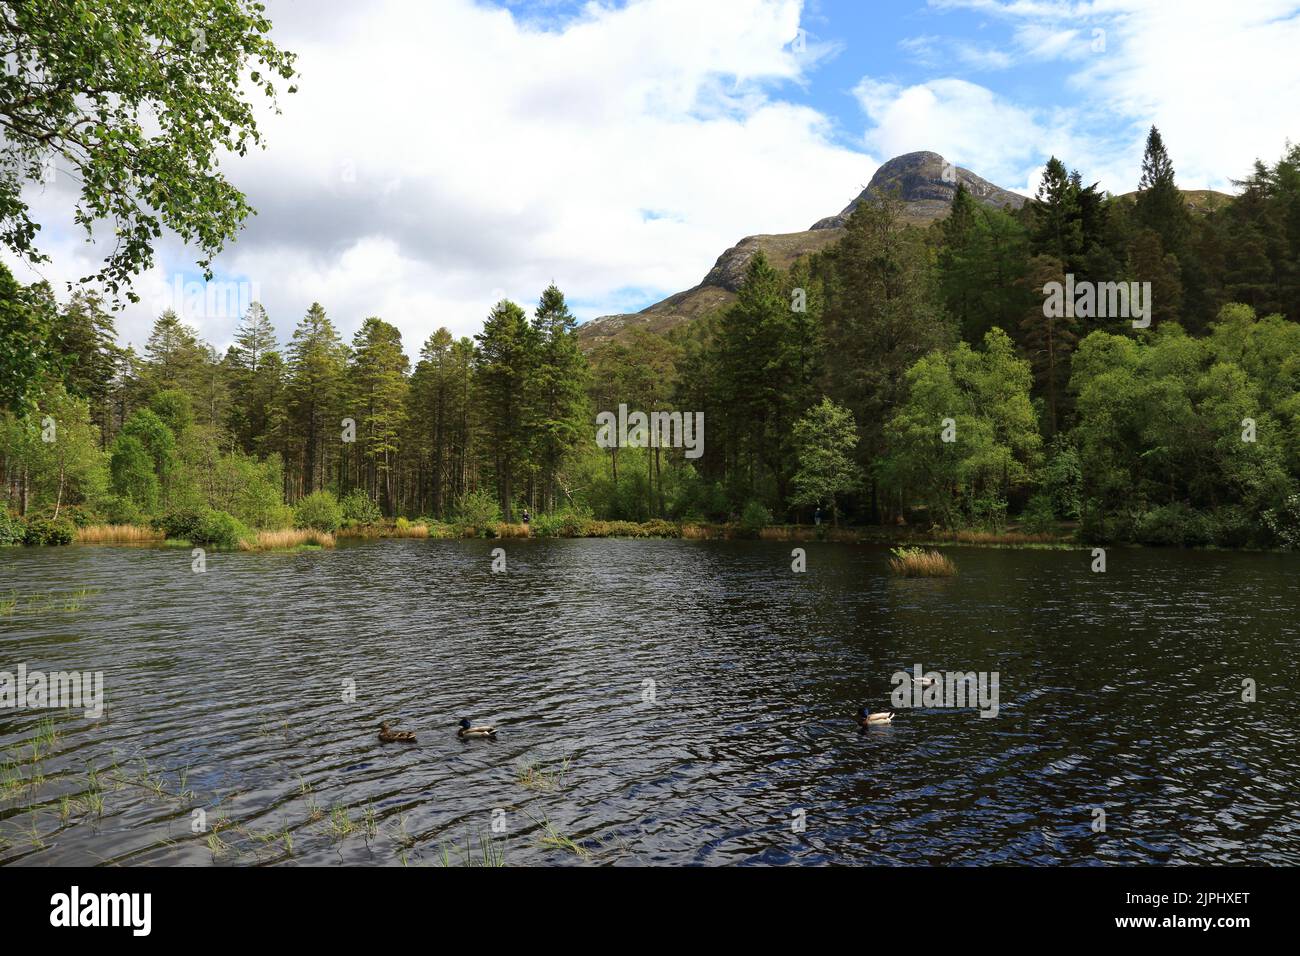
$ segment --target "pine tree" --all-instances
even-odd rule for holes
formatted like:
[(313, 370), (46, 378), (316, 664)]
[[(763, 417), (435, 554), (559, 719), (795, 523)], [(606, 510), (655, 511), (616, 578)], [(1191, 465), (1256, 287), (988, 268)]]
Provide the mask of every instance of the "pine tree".
[(341, 429), (339, 412), (341, 384), (345, 366), (346, 349), (320, 303), (313, 303), (294, 331), (288, 350), (289, 384), (288, 392), (292, 449), (299, 465), (296, 486), (297, 495), (309, 494), (323, 487), (328, 473), (329, 438)]
[(156, 320), (145, 348), (143, 365), (140, 371), (142, 398), (146, 400), (158, 392), (171, 389), (179, 389), (193, 395), (201, 394), (204, 390), (208, 357), (206, 350), (199, 341), (196, 330), (182, 322), (174, 310), (168, 309)]
[(97, 293), (77, 290), (66, 306), (59, 311), (52, 338), (64, 360), (63, 380), (68, 393), (87, 398), (92, 421), (100, 428), (101, 442), (106, 440), (112, 417), (109, 399), (120, 351), (116, 344), (116, 331), (112, 313), (105, 308), (102, 299)]
[(1152, 125), (1147, 138), (1135, 211), (1138, 224), (1159, 234), (1164, 251), (1178, 255), (1182, 253), (1190, 226), (1190, 216), (1182, 195), (1175, 181), (1175, 171), (1158, 129)]
[(1025, 281), (1032, 295), (1031, 302), (1020, 325), (1019, 344), (1023, 353), (1027, 355), (1034, 373), (1035, 383), (1046, 401), (1048, 438), (1060, 431), (1060, 418), (1069, 375), (1069, 358), (1077, 342), (1077, 319), (1070, 315), (1044, 315), (1042, 289), (1049, 282), (1065, 283), (1064, 269), (1061, 261), (1039, 255), (1030, 261)]
[(1077, 172), (1069, 175), (1063, 162), (1053, 156), (1049, 160), (1032, 207), (1035, 224), (1033, 235), (1034, 248), (1037, 253), (1050, 256), (1062, 262), (1067, 272), (1072, 271), (1083, 250), (1083, 229), (1079, 202), (1080, 180)]
[[(394, 515), (398, 504), (396, 465), (400, 445), (398, 440), (405, 423), (408, 357), (403, 353), (400, 330), (375, 316), (365, 320), (353, 339), (352, 362), (348, 372), (348, 412), (357, 422), (356, 454), (365, 469), (365, 487), (372, 498), (379, 500), (386, 513)], [(351, 484), (344, 475), (340, 482), (340, 491)]]
[(531, 463), (526, 455), (529, 447), (526, 396), (536, 359), (536, 337), (521, 307), (505, 299), (492, 308), (482, 332), (475, 336), (479, 349), (476, 380), (482, 399), (482, 409), (488, 446), (487, 451), (495, 480), (499, 504), (506, 521), (513, 521), (514, 497), (519, 490), (517, 476), (527, 474)]
[(227, 374), (231, 384), (233, 397), (226, 423), (237, 442), (247, 454), (266, 450), (277, 396), (281, 389), (280, 371), (282, 367), (274, 329), (263, 307), (254, 301), (250, 306), (237, 330), (235, 343), (228, 353)]
[(277, 350), (277, 345), (275, 331), (263, 306), (259, 303), (252, 302), (237, 331), (234, 348), (238, 359), (238, 366), (254, 374), (259, 371), (267, 354)]
[(588, 376), (587, 363), (577, 343), (575, 318), (569, 310), (562, 292), (552, 283), (542, 294), (532, 322), (533, 334), (538, 346), (536, 369), (532, 379), (532, 435), (539, 472), (538, 488), (542, 510), (554, 510), (559, 468), (566, 453), (579, 440), (585, 417)]

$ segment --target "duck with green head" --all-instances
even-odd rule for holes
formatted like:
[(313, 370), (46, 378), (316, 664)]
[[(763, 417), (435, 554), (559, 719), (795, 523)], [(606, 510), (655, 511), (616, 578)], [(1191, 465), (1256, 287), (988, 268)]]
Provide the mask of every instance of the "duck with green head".
[(472, 725), (468, 718), (463, 718), (459, 723), (458, 737), (463, 739), (468, 738), (495, 738), (496, 734), (496, 729), (490, 725)]
[(861, 727), (876, 726), (882, 726), (889, 725), (892, 721), (895, 714), (891, 711), (886, 711), (871, 713), (868, 708), (864, 706), (860, 710), (858, 714), (859, 723)]

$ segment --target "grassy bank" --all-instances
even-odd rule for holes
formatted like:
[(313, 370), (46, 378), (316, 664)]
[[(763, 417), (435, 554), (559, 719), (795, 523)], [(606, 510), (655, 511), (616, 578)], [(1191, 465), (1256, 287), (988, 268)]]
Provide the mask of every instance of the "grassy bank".
[[(100, 524), (76, 528), (72, 543), (84, 545), (125, 545), (190, 547), (194, 543), (186, 539), (167, 538), (164, 531), (141, 525), (121, 524)], [(312, 529), (252, 530), (238, 539), (237, 549), (247, 551), (287, 550), (305, 547), (331, 548), (335, 546), (335, 535)]]
[[(366, 523), (342, 527), (333, 533), (307, 528), (249, 531), (238, 537), (237, 549), (248, 551), (285, 550), (307, 547), (333, 548), (338, 540), (366, 540), (400, 538), (433, 539), (492, 538), (614, 538), (715, 540), (758, 540), (782, 542), (868, 543), (886, 545), (962, 545), (978, 547), (1037, 548), (1078, 547), (1073, 527), (1063, 526), (1053, 533), (1026, 533), (1010, 529), (1002, 532), (925, 530), (889, 526), (842, 527), (799, 525), (773, 525), (756, 529), (737, 523), (682, 523), (659, 519), (643, 522), (596, 520), (568, 515), (558, 519), (540, 518), (532, 524), (497, 522), (474, 525), (427, 520)], [(146, 526), (121, 524), (99, 524), (76, 529), (74, 543), (89, 545), (163, 545), (165, 533)], [(186, 539), (166, 539), (166, 543), (182, 546), (190, 543)]]

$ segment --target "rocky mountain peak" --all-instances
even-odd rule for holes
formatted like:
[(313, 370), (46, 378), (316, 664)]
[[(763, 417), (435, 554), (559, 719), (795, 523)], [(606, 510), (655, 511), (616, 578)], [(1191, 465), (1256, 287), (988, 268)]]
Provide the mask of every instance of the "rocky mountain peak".
[(975, 200), (994, 207), (1020, 208), (1026, 202), (1025, 197), (1001, 188), (966, 169), (949, 163), (938, 152), (918, 151), (894, 157), (880, 166), (865, 189), (840, 214), (820, 220), (810, 228), (814, 230), (844, 227), (854, 209), (873, 195), (892, 194), (904, 204), (905, 214), (909, 219), (931, 221), (946, 215), (956, 193), (957, 185), (962, 184)]

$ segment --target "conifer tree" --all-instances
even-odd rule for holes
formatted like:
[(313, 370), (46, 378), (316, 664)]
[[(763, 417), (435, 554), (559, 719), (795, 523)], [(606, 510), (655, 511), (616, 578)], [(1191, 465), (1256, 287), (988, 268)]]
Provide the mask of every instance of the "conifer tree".
[(323, 487), (328, 473), (328, 460), (331, 438), (340, 435), (340, 392), (344, 371), (346, 351), (337, 332), (319, 303), (313, 303), (295, 330), (288, 348), (289, 386), (289, 415), (291, 420), (292, 446), (298, 464), (297, 491), (299, 495), (309, 494)]
[(1152, 125), (1146, 142), (1135, 212), (1139, 224), (1157, 233), (1165, 251), (1177, 255), (1181, 254), (1189, 231), (1190, 223), (1189, 214), (1181, 192), (1175, 183), (1175, 171), (1158, 129)]
[(538, 350), (536, 365), (531, 383), (532, 421), (532, 437), (536, 452), (540, 506), (549, 512), (555, 506), (557, 477), (564, 455), (580, 438), (586, 410), (587, 366), (576, 339), (576, 320), (568, 308), (563, 293), (552, 283), (542, 294), (532, 322), (533, 334)]
[[(400, 437), (405, 421), (408, 357), (403, 353), (400, 330), (375, 316), (365, 320), (353, 338), (352, 363), (348, 371), (348, 402), (346, 410), (357, 423), (356, 455), (364, 471), (364, 485), (371, 497), (379, 500), (386, 513), (394, 514), (397, 506), (396, 466)], [(340, 481), (340, 490), (352, 483), (345, 479)]]
[(527, 474), (530, 463), (527, 457), (529, 442), (526, 396), (535, 364), (537, 349), (536, 336), (521, 307), (506, 299), (492, 308), (482, 332), (475, 336), (479, 349), (476, 378), (482, 400), (482, 410), (488, 454), (495, 480), (499, 504), (506, 521), (513, 521), (514, 496), (521, 490), (516, 476)]

